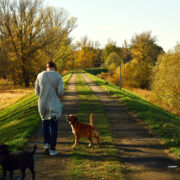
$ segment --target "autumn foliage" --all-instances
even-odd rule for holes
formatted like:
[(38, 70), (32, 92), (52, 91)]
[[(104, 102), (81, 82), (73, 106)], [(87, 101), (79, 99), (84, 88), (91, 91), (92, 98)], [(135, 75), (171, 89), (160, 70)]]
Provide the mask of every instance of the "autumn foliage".
[(98, 75), (100, 77), (115, 84), (120, 85), (120, 76), (122, 87), (147, 89), (153, 92), (157, 103), (167, 109), (170, 109), (179, 115), (180, 99), (180, 48), (178, 44), (173, 51), (165, 53), (162, 48), (157, 43), (156, 37), (153, 37), (151, 32), (143, 32), (139, 34), (135, 34), (128, 45), (126, 39), (121, 47), (117, 46), (115, 41), (109, 40), (103, 49), (97, 41), (93, 42), (86, 35), (78, 41), (73, 43), (70, 33), (76, 26), (76, 18), (70, 17), (64, 9), (59, 9), (51, 7), (44, 7), (41, 0), (16, 0), (12, 1), (6, 0), (0, 0), (0, 78), (7, 79), (14, 82), (14, 84), (28, 87), (35, 82), (36, 77), (39, 72), (44, 70), (47, 61), (52, 60), (56, 62), (59, 72), (75, 69), (81, 69), (99, 67), (107, 69), (109, 72), (104, 72)]
[[(163, 108), (176, 114), (180, 114), (180, 60), (180, 47), (178, 44), (174, 50), (167, 53), (164, 52), (163, 49), (156, 44), (156, 38), (152, 37), (150, 32), (145, 32), (140, 34), (133, 37), (129, 46), (129, 50), (131, 59), (128, 61), (124, 61), (122, 54), (115, 51), (110, 53), (104, 60), (104, 64), (109, 71), (108, 73), (102, 73), (97, 76), (111, 82), (119, 86), (120, 84), (120, 62), (121, 64), (121, 82), (124, 88), (130, 89), (135, 88), (146, 89), (152, 92), (151, 98), (147, 100), (149, 100), (153, 103), (157, 104)], [(105, 50), (107, 51), (105, 46)]]
[[(73, 30), (76, 25), (76, 18), (69, 18), (67, 12), (63, 9), (59, 9), (48, 7), (43, 7), (42, 0), (16, 0), (12, 1), (6, 0), (2, 0), (0, 3), (0, 59), (0, 63), (1, 65), (0, 70), (0, 74), (3, 78), (7, 78), (11, 80), (16, 84), (24, 85), (27, 87), (34, 82), (36, 77), (37, 73), (45, 68), (45, 63), (51, 59), (58, 61), (63, 61), (64, 54), (60, 54), (59, 52), (61, 48), (67, 49), (71, 42), (69, 37), (69, 33)], [(58, 52), (59, 54), (58, 58), (53, 59)]]
[(166, 109), (174, 112), (180, 115), (180, 49), (177, 49), (173, 52), (169, 52), (159, 57), (157, 62), (156, 65), (153, 70), (152, 83), (152, 90), (156, 99), (156, 102)]

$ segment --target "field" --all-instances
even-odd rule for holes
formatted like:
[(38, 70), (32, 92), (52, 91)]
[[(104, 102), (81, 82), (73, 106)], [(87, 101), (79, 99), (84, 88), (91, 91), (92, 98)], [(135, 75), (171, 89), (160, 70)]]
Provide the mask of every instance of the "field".
[(33, 88), (32, 87), (30, 88), (22, 88), (14, 86), (13, 85), (12, 83), (7, 80), (0, 79), (0, 110), (4, 109), (6, 107), (11, 104), (13, 104), (15, 102), (19, 99), (32, 92), (33, 92)]

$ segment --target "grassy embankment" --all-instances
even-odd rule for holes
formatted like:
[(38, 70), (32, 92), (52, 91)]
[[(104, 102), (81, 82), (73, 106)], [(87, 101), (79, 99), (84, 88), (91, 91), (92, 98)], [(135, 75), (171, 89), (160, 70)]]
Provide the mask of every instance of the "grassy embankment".
[[(32, 133), (37, 126), (39, 124), (40, 120), (37, 108), (37, 101), (38, 97), (33, 92), (21, 98), (21, 99), (14, 103), (10, 105), (6, 108), (0, 111), (0, 141), (1, 143), (5, 143), (11, 146), (11, 148), (15, 150), (20, 149), (22, 149), (27, 141), (28, 138)], [(63, 76), (64, 87), (67, 82), (71, 76), (71, 73), (68, 73)]]
[[(119, 179), (123, 179), (122, 171), (122, 167), (116, 154), (118, 152), (115, 148), (112, 143), (112, 138), (111, 134), (109, 130), (109, 126), (102, 107), (100, 103), (98, 98), (94, 95), (90, 88), (85, 82), (81, 75), (77, 73), (77, 77), (76, 82), (78, 91), (79, 101), (80, 99), (78, 112), (77, 114), (80, 122), (89, 123), (89, 119), (90, 113), (93, 113), (93, 121), (97, 128), (101, 139), (101, 148), (95, 145), (94, 147), (88, 148), (89, 139), (85, 138), (80, 140), (80, 144), (74, 150), (71, 156), (71, 159), (73, 164), (73, 168), (70, 172), (71, 176), (75, 179), (98, 179), (96, 180), (103, 179), (114, 180)], [(95, 138), (94, 140), (95, 144), (96, 142)]]
[(117, 86), (111, 83), (107, 84), (106, 81), (99, 78), (98, 77), (88, 73), (86, 75), (90, 78), (97, 84), (101, 86), (111, 94), (119, 97), (122, 103), (124, 103), (129, 109), (133, 114), (137, 115), (140, 119), (145, 121), (147, 125), (151, 128), (154, 133), (158, 135), (169, 148), (170, 150), (180, 157), (180, 117), (166, 111), (135, 94), (124, 89), (120, 90), (121, 89)]
[[(30, 93), (16, 102), (10, 105), (1, 111), (0, 112), (0, 142), (8, 144), (13, 151), (20, 150), (18, 149), (23, 149), (27, 142), (29, 137), (34, 131), (40, 123), (40, 119), (37, 107), (37, 101), (38, 97), (34, 93)], [(63, 74), (63, 79), (64, 87), (71, 76), (73, 74), (72, 73), (68, 73), (64, 75)]]

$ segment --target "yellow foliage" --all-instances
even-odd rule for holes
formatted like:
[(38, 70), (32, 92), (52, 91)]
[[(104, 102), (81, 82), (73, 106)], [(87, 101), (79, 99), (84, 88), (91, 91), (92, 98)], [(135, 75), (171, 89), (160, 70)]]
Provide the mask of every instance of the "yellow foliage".
[(180, 114), (180, 83), (180, 53), (178, 52), (176, 53), (168, 53), (159, 57), (159, 58), (153, 72), (152, 85), (152, 89), (159, 103), (163, 104), (164, 108), (172, 110), (176, 113), (178, 113)]
[[(66, 41), (66, 46), (69, 46), (71, 42), (69, 37), (69, 33), (74, 29), (76, 20), (73, 18), (69, 18), (65, 10), (63, 9), (59, 10), (55, 8), (42, 8), (42, 1), (33, 1), (29, 0), (23, 1), (8, 1), (4, 0), (0, 2), (0, 28), (0, 33), (1, 37), (0, 44), (5, 44), (6, 55), (6, 59), (12, 62), (10, 66), (7, 66), (9, 73), (6, 73), (8, 78), (13, 80), (15, 84), (19, 84), (21, 85), (24, 83), (27, 88), (30, 84), (30, 82), (33, 82), (36, 76), (40, 69), (45, 68), (46, 62), (53, 58), (58, 51), (62, 41)], [(60, 56), (63, 60), (67, 57), (66, 53)], [(4, 55), (2, 50), (0, 56)], [(5, 71), (1, 68), (0, 66), (0, 71)], [(62, 52), (66, 52), (68, 51), (60, 51)]]
[(139, 61), (137, 59), (133, 59), (132, 61), (127, 63), (122, 66), (122, 82), (123, 86), (133, 87), (140, 88), (148, 88), (149, 83), (150, 79), (150, 76), (152, 68), (148, 63), (141, 61), (137, 62)]
[(89, 47), (85, 47), (75, 53), (75, 68), (90, 68), (94, 67), (96, 59), (97, 59), (99, 52), (100, 51), (93, 49), (95, 48)]

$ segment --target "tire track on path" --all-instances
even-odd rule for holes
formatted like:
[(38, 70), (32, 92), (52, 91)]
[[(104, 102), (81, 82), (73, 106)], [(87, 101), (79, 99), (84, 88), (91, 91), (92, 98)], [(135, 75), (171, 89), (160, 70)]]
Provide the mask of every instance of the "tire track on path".
[[(76, 86), (76, 79), (75, 81), (76, 76), (74, 72), (73, 74), (66, 86), (65, 93), (63, 97), (63, 101), (64, 107), (62, 116), (59, 123), (59, 129), (57, 143), (57, 149), (60, 153), (58, 156), (52, 157), (44, 153), (44, 148), (41, 128), (41, 124), (40, 126), (34, 134), (28, 144), (28, 149), (31, 149), (32, 145), (33, 144), (37, 144), (38, 148), (34, 158), (35, 162), (36, 180), (69, 180), (72, 178), (68, 176), (68, 174), (67, 170), (71, 167), (70, 156), (72, 152), (73, 148), (72, 149), (73, 141), (73, 137), (71, 128), (67, 122), (66, 122), (65, 118), (67, 114), (74, 114), (77, 112), (78, 106), (78, 96)], [(31, 174), (27, 169), (27, 174), (26, 179), (30, 180), (31, 178)]]
[(97, 85), (91, 80), (83, 73), (82, 74), (83, 77), (92, 90), (99, 99), (102, 104), (107, 118), (110, 125), (110, 129), (114, 140), (114, 145), (119, 151), (118, 156), (120, 160), (124, 165), (126, 170), (125, 173), (126, 178), (130, 180), (176, 180), (180, 179), (180, 168), (172, 169), (168, 169), (168, 166), (172, 165), (176, 165), (176, 162), (166, 153), (167, 149), (161, 144), (159, 139), (154, 135), (149, 132), (148, 128), (144, 126), (131, 115), (126, 107), (120, 103), (119, 98), (108, 95), (107, 91)]

